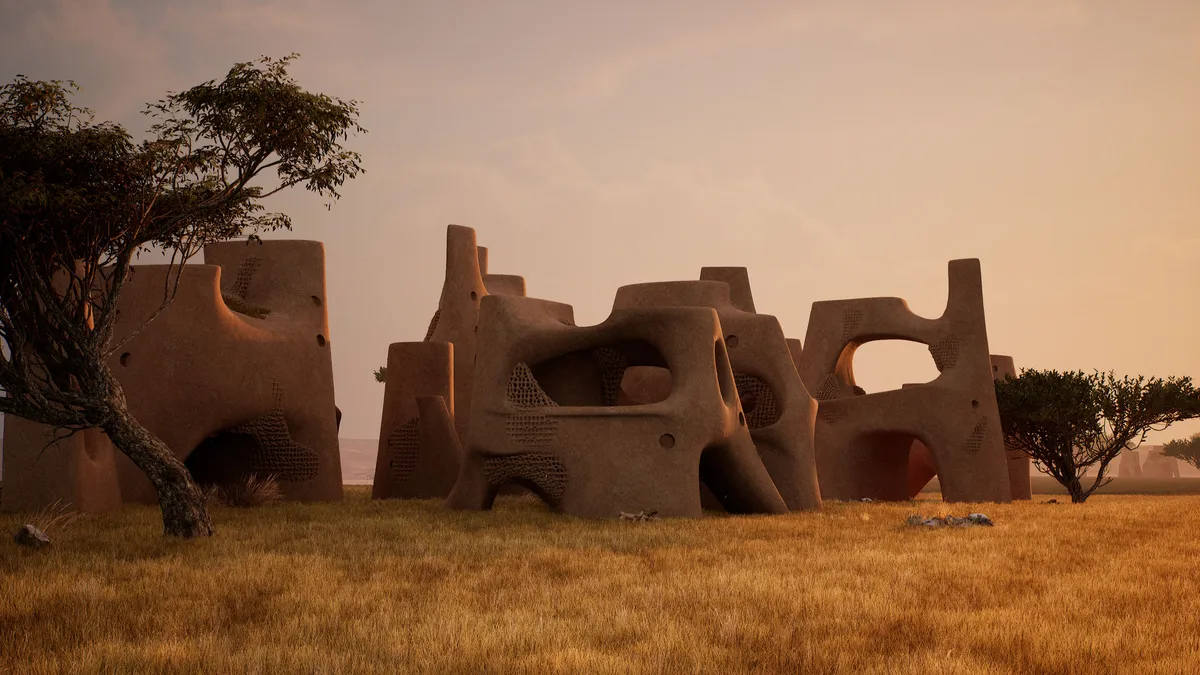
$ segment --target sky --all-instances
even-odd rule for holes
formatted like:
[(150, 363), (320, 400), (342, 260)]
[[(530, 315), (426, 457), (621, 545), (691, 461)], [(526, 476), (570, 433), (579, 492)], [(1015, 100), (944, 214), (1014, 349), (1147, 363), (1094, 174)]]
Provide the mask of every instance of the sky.
[[(469, 225), (489, 250), (492, 273), (525, 275), (530, 295), (572, 304), (580, 326), (602, 321), (623, 284), (697, 278), (702, 266), (747, 266), (759, 312), (776, 315), (789, 336), (803, 339), (814, 300), (900, 296), (921, 316), (938, 317), (946, 304), (946, 261), (967, 257), (981, 260), (990, 352), (1014, 356), (1018, 367), (1200, 377), (1200, 2), (1190, 0), (847, 0), (842, 2), (677, 0), (364, 2), (350, 1), (0, 0), (0, 76), (75, 80), (82, 88), (76, 102), (140, 135), (148, 128), (144, 103), (223, 75), (236, 62), (300, 52), (290, 72), (309, 90), (358, 101), (366, 133), (346, 143), (362, 153), (366, 173), (345, 186), (333, 209), (303, 190), (271, 197), (266, 206), (293, 216), (293, 238), (325, 241), (331, 342), (343, 438), (378, 437), (383, 389), (371, 372), (385, 362), (388, 343), (422, 339), (443, 284), (445, 225)], [(868, 393), (931, 379), (938, 373), (922, 344), (868, 343), (855, 356), (855, 376)], [(1157, 444), (1200, 431), (1200, 420), (1149, 435)]]

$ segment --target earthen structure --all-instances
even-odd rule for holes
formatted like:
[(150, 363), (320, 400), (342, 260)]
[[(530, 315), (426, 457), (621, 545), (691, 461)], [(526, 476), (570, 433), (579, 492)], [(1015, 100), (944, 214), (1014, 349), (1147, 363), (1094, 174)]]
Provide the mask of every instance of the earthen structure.
[(1179, 462), (1177, 458), (1164, 455), (1162, 445), (1143, 446), (1145, 453), (1141, 468), (1143, 478), (1180, 478)]
[[(489, 509), (500, 487), (513, 482), (528, 488), (559, 512), (586, 517), (617, 517), (621, 514), (654, 511), (661, 516), (700, 516), (700, 480), (706, 482), (726, 509), (735, 512), (785, 513), (787, 507), (758, 456), (741, 407), (716, 311), (702, 307), (668, 307), (616, 310), (600, 325), (576, 328), (570, 305), (513, 296), (493, 296), (482, 299), (471, 417), (463, 464), (447, 505), (459, 509)], [(619, 405), (624, 370), (634, 367), (666, 368), (672, 377), (668, 395), (663, 400), (639, 405)]]
[[(110, 364), (125, 392), (129, 410), (140, 423), (169, 446), (202, 484), (239, 480), (249, 474), (277, 474), (285, 498), (303, 500), (336, 500), (342, 497), (330, 340), (325, 302), (324, 249), (320, 242), (270, 240), (213, 244), (204, 249), (206, 264), (188, 264), (181, 270), (177, 294), (171, 305), (149, 324), (141, 327), (160, 305), (168, 267), (160, 265), (137, 265), (122, 294), (114, 333), (116, 341), (137, 331), (112, 357)], [(41, 452), (48, 430), (8, 415), (5, 438), (3, 507), (8, 510), (37, 508), (58, 497), (84, 510), (114, 507), (123, 502), (156, 503), (156, 493), (147, 478), (125, 455), (114, 451), (104, 434), (93, 430), (68, 441), (63, 448)]]
[[(938, 473), (932, 455), (926, 446), (918, 440), (914, 440), (910, 451), (908, 471), (908, 492), (910, 498), (915, 498)], [(1031, 459), (1022, 451), (1005, 443), (1005, 450), (1010, 488), (1013, 500), (1031, 500)], [(1002, 380), (1008, 377), (1017, 378), (1013, 357), (1000, 355), (990, 355), (993, 381)]]
[[(819, 509), (821, 505), (813, 445), (814, 421), (817, 405), (799, 378), (784, 333), (774, 316), (756, 314), (746, 268), (709, 268), (702, 269), (700, 281), (661, 282), (624, 286), (617, 291), (614, 310), (657, 307), (708, 307), (717, 311), (738, 395), (753, 442), (778, 491), (791, 510)], [(670, 389), (671, 378), (665, 369), (658, 369), (658, 381), (626, 382), (621, 386), (627, 393), (657, 387), (659, 393), (631, 396), (646, 402), (662, 400)]]
[[(390, 345), (373, 494), (374, 498), (446, 498), (455, 482), (469, 420), (478, 335), (479, 302), (490, 294), (524, 297), (526, 290), (523, 276), (488, 274), (489, 249), (477, 245), (475, 229), (456, 225), (447, 226), (445, 275), (441, 296), (423, 342), (395, 343)], [(443, 403), (426, 402), (422, 409), (417, 400), (425, 396), (440, 397)], [(424, 416), (420, 410), (431, 411), (437, 419)]]
[(1122, 450), (1119, 457), (1117, 477), (1141, 478), (1143, 474), (1140, 455), (1137, 450), (1131, 450), (1127, 448)]
[[(992, 380), (984, 316), (981, 275), (978, 259), (950, 260), (948, 302), (942, 317), (930, 320), (913, 314), (901, 298), (874, 298), (814, 302), (799, 368), (802, 380), (819, 402), (815, 439), (819, 481), (823, 498), (901, 500), (909, 498), (909, 456), (914, 439), (929, 448), (945, 501), (1011, 501), (1007, 463)], [(940, 375), (932, 381), (897, 390), (857, 395), (852, 365), (855, 349), (867, 342), (886, 339), (908, 340), (927, 344)]]

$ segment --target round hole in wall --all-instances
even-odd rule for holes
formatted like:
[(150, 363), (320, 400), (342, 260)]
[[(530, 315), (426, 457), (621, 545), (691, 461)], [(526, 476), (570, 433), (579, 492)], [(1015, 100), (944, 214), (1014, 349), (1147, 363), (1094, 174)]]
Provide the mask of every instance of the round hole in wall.
[(475, 291), (471, 291), (470, 293), (470, 297), (472, 301), (477, 301), (478, 297), (477, 293)]
[(998, 366), (994, 365), (991, 367), (993, 368), (993, 372), (998, 372)]
[(979, 401), (975, 400), (971, 400), (971, 405), (973, 409), (977, 409), (979, 406)]
[(315, 306), (321, 306), (322, 304), (321, 298), (315, 295), (311, 295), (313, 296), (310, 296)]
[(326, 339), (323, 335), (319, 334), (316, 337), (316, 338), (318, 345), (322, 347), (326, 345)]
[(732, 335), (727, 336), (725, 341), (728, 348), (736, 348), (738, 344), (738, 339), (736, 335), (730, 334)]
[(119, 358), (120, 365), (127, 366), (131, 354), (127, 352), (122, 354)]
[(660, 435), (659, 444), (663, 449), (669, 449), (673, 448), (675, 444), (675, 440), (674, 436), (668, 433), (661, 436)]

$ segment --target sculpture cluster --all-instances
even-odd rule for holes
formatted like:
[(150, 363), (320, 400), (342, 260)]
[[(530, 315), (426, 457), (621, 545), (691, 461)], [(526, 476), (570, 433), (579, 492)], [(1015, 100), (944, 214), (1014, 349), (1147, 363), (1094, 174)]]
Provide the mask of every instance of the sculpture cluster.
[[(526, 297), (524, 278), (487, 274), (487, 250), (476, 245), (474, 229), (451, 225), (447, 233), (446, 275), (440, 301), (424, 341), (391, 344), (373, 494), (377, 498), (444, 498), (452, 509), (489, 509), (499, 492), (514, 485), (531, 491), (559, 512), (597, 518), (652, 511), (663, 516), (698, 516), (705, 507), (760, 514), (820, 508), (822, 499), (910, 499), (936, 474), (948, 501), (1006, 501), (1029, 498), (1029, 463), (1023, 454), (1004, 448), (992, 380), (1013, 372), (1012, 358), (988, 355), (979, 261), (951, 260), (949, 301), (942, 317), (931, 320), (914, 315), (899, 297), (815, 302), (805, 342), (786, 338), (776, 318), (756, 313), (745, 268), (702, 268), (699, 280), (638, 284), (618, 288), (610, 316), (597, 326), (576, 327), (570, 305)], [(910, 340), (927, 344), (941, 375), (932, 382), (866, 395), (853, 380), (853, 354), (861, 344), (880, 339)]]
[[(820, 508), (822, 498), (900, 500), (914, 497), (935, 474), (947, 501), (1004, 501), (1029, 498), (1029, 460), (1004, 447), (991, 379), (1014, 371), (1011, 357), (989, 356), (978, 260), (951, 260), (948, 306), (939, 319), (917, 317), (899, 297), (814, 302), (805, 342), (787, 338), (775, 317), (756, 313), (745, 268), (703, 267), (698, 280), (638, 284), (617, 288), (611, 315), (597, 326), (576, 327), (570, 305), (527, 297), (523, 277), (489, 274), (487, 249), (477, 246), (474, 229), (450, 225), (447, 234), (446, 271), (442, 294), (423, 341), (390, 344), (373, 494), (374, 498), (443, 498), (452, 509), (488, 509), (503, 491), (529, 490), (559, 512), (588, 517), (699, 516), (706, 507), (742, 513), (773, 513)], [(136, 333), (112, 360), (136, 418), (175, 451), (201, 483), (237, 482), (250, 474), (277, 473), (287, 499), (334, 500), (342, 495), (325, 296), (323, 246), (313, 241), (227, 242), (205, 247), (206, 264), (184, 267), (176, 300), (155, 322), (136, 332), (161, 299), (166, 266), (139, 266), (122, 297), (118, 336)], [(61, 497), (80, 510), (103, 510), (127, 501), (153, 502), (149, 481), (95, 429), (73, 437), (36, 461), (51, 436), (47, 428), (9, 416), (6, 420), (3, 509), (30, 509)], [(941, 375), (930, 382), (867, 395), (854, 381), (853, 356), (859, 345), (886, 338), (926, 343)]]

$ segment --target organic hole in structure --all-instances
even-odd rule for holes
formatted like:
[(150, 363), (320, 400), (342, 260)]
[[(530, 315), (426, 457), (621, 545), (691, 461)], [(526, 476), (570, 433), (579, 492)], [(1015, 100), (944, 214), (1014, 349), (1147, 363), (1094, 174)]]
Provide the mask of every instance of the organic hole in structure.
[(736, 335), (730, 334), (732, 335), (727, 336), (725, 340), (727, 347), (731, 349), (737, 347), (738, 343), (738, 339)]
[(675, 439), (673, 435), (669, 434), (663, 434), (659, 439), (659, 443), (662, 448), (666, 449), (670, 449), (674, 447), (675, 443)]
[(744, 414), (740, 411), (739, 411), (738, 415), (739, 425), (744, 427), (746, 423)]
[(323, 335), (319, 334), (316, 336), (317, 344), (322, 347), (326, 345), (326, 339)]
[(630, 405), (645, 405), (666, 399), (672, 387), (671, 375), (664, 357), (652, 344), (643, 340), (631, 339), (599, 343), (580, 350), (558, 354), (529, 365), (529, 369), (540, 389), (558, 405), (606, 407)]
[(120, 355), (119, 361), (121, 366), (127, 366), (131, 354), (127, 352)]
[(310, 296), (315, 306), (321, 306), (322, 302), (320, 298), (315, 295), (311, 295), (313, 296)]
[(977, 400), (971, 400), (971, 405), (973, 409), (977, 409), (979, 406), (979, 401)]
[(471, 291), (470, 293), (470, 297), (472, 301), (477, 301), (478, 297), (477, 293), (475, 291)]

